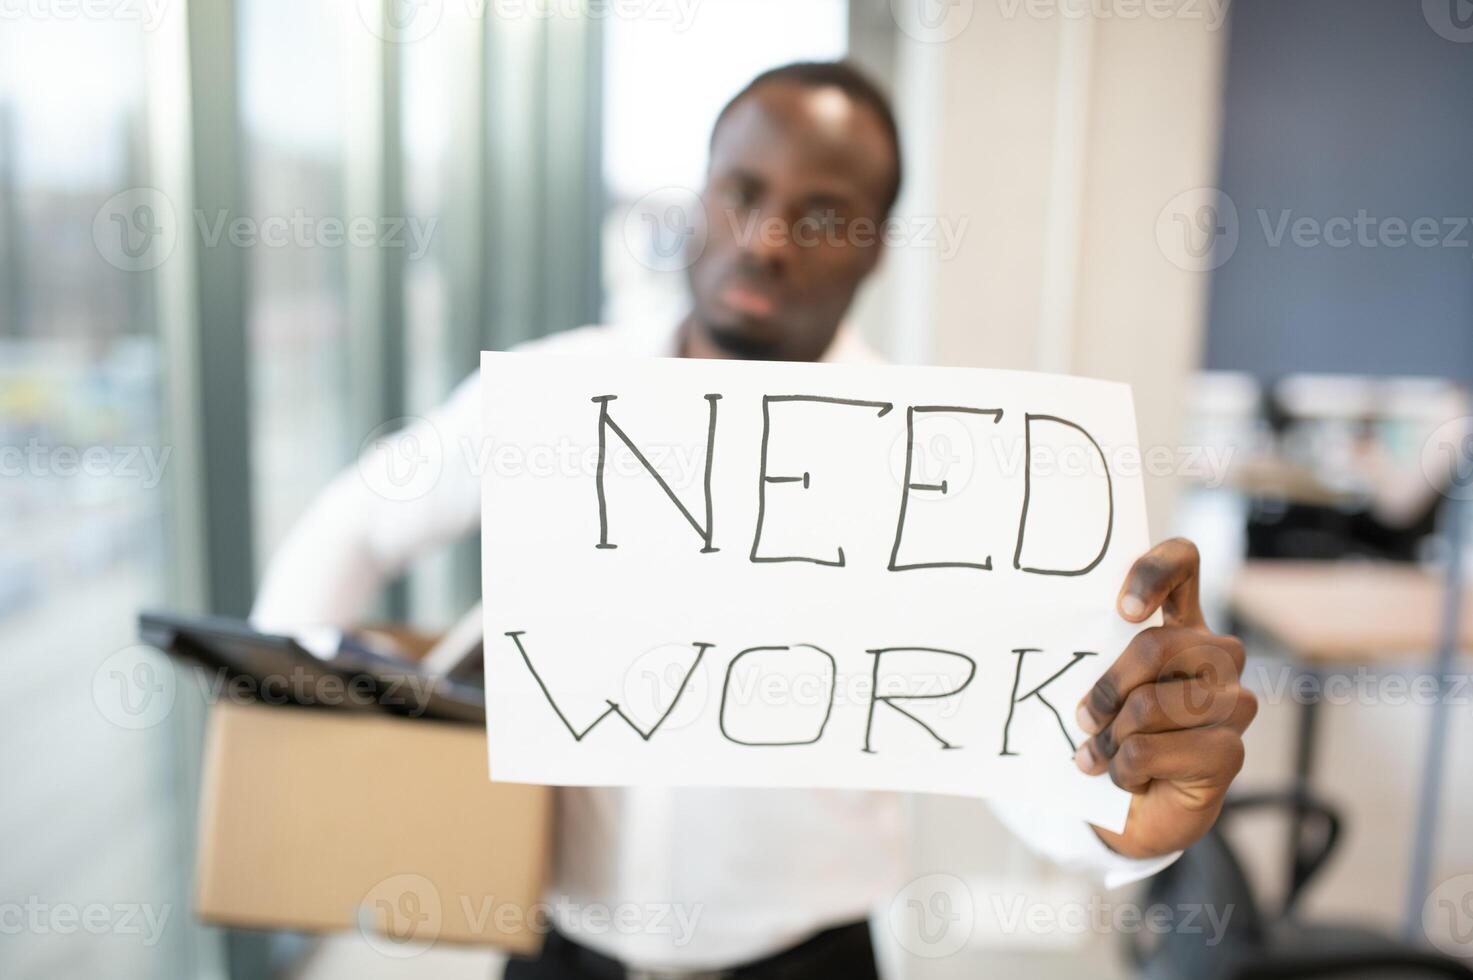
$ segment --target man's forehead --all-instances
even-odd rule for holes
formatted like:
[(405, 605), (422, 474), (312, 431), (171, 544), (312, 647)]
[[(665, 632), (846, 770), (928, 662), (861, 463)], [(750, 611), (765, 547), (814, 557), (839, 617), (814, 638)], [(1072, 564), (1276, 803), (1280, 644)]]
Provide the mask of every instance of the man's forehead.
[(882, 197), (893, 168), (893, 148), (876, 111), (835, 86), (808, 86), (774, 81), (758, 87), (735, 104), (719, 124), (712, 140), (712, 168), (735, 164), (773, 163), (775, 154), (786, 165), (804, 165), (823, 172), (826, 177), (853, 181)]

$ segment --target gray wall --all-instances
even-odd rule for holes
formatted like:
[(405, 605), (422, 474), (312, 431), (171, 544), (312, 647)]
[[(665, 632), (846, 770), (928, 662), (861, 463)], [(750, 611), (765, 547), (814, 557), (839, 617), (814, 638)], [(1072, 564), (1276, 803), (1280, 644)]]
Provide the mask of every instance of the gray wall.
[[(1241, 231), (1236, 249), (1214, 275), (1205, 363), (1209, 368), (1245, 370), (1265, 378), (1303, 370), (1381, 374), (1468, 375), (1473, 356), (1473, 227), (1455, 224), (1473, 218), (1473, 27), (1453, 31), (1446, 4), (1457, 4), (1463, 18), (1473, 19), (1469, 0), (1428, 0), (1426, 15), (1421, 0), (1233, 0), (1220, 183), (1237, 208)], [(1338, 215), (1354, 220), (1361, 209), (1376, 219), (1433, 217), (1439, 221), (1438, 240), (1457, 231), (1456, 247), (1361, 245), (1353, 225), (1349, 247), (1295, 245), (1288, 230), (1277, 247), (1270, 240), (1283, 212), (1324, 222)], [(1441, 36), (1430, 21), (1437, 20), (1458, 42)]]

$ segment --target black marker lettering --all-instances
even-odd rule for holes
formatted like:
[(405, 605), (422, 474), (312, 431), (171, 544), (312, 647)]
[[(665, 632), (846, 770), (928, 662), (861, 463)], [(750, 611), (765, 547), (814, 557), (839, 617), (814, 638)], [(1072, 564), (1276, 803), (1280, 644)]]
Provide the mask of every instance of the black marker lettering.
[[(945, 698), (958, 694), (970, 684), (976, 674), (976, 662), (966, 655), (948, 650), (925, 647), (898, 647), (866, 650), (873, 658), (871, 699), (868, 711), (863, 752), (872, 753), (871, 740), (876, 704), (882, 702), (894, 710), (917, 724), (935, 739), (943, 749), (957, 748), (918, 718), (893, 702), (900, 700), (924, 700)], [(894, 652), (923, 652), (940, 654), (965, 660), (969, 666), (966, 678), (952, 690), (929, 693), (879, 696), (880, 663), (882, 655)]]
[(995, 424), (1001, 421), (1003, 414), (1001, 409), (984, 409), (950, 406), (914, 406), (907, 409), (905, 465), (897, 528), (888, 567), (892, 571), (946, 568), (968, 568), (992, 571), (991, 555), (986, 556), (982, 562), (929, 562), (900, 564), (898, 559), (905, 528), (906, 516), (910, 493), (914, 491), (935, 492), (945, 495), (949, 490), (944, 477), (939, 484), (920, 484), (912, 482), (914, 447), (914, 417), (916, 412), (933, 413), (950, 412), (992, 416)]
[(846, 563), (843, 547), (838, 547), (836, 557), (831, 559), (806, 556), (764, 556), (758, 554), (766, 511), (766, 491), (769, 484), (801, 483), (804, 490), (810, 487), (811, 475), (808, 471), (796, 476), (769, 476), (767, 462), (771, 424), (770, 404), (774, 402), (802, 402), (831, 404), (876, 409), (880, 418), (893, 409), (893, 403), (816, 396), (796, 395), (773, 396), (765, 395), (762, 402), (763, 422), (758, 490), (758, 513), (750, 559), (754, 563), (805, 562), (823, 566), (844, 567)]
[(796, 746), (814, 744), (820, 740), (832, 714), (837, 678), (836, 660), (829, 652), (815, 645), (799, 643), (794, 646), (814, 651), (826, 658), (829, 677), (829, 694), (824, 714), (813, 737), (805, 740), (775, 741), (748, 741), (735, 736), (728, 730), (726, 718), (729, 692), (731, 686), (733, 670), (741, 659), (752, 653), (791, 650), (788, 646), (753, 647), (743, 650), (734, 657), (728, 666), (723, 687), (719, 715), (719, 726), (722, 736), (736, 744), (751, 746)]
[(1024, 695), (1018, 695), (1025, 654), (1043, 652), (1036, 648), (1020, 648), (1013, 651), (1017, 656), (1016, 670), (1006, 719), (1003, 728), (1002, 756), (1015, 756), (1019, 754), (1009, 749), (1009, 736), (1016, 706), (1031, 698), (1035, 698), (1051, 712), (1070, 747), (1071, 753), (1077, 749), (1061, 716), (1053, 704), (1042, 695), (1042, 690), (1087, 657), (1095, 656), (1095, 652), (1075, 652), (1069, 663)]
[(705, 398), (709, 406), (709, 415), (704, 477), (705, 522), (704, 527), (684, 505), (673, 490), (648, 459), (609, 414), (608, 403), (618, 397), (614, 395), (601, 395), (591, 399), (600, 406), (598, 425), (598, 452), (596, 472), (596, 484), (600, 529), (600, 541), (595, 547), (599, 549), (613, 549), (618, 546), (608, 541), (608, 526), (607, 505), (604, 480), (607, 451), (607, 431), (612, 430), (652, 477), (702, 539), (701, 553), (711, 553), (720, 550), (712, 545), (714, 529), (712, 494), (712, 467), (714, 459), (717, 416), (717, 401), (723, 397), (719, 394), (706, 394)]
[(617, 715), (645, 741), (649, 741), (673, 711), (688, 686), (691, 676), (699, 665), (706, 651), (715, 645), (710, 643), (692, 643), (696, 650), (696, 655), (668, 706), (655, 723), (648, 731), (641, 729), (623, 710), (618, 703), (611, 700), (607, 701), (608, 707), (581, 730), (576, 729), (564, 714), (534, 666), (521, 640), (525, 631), (513, 631), (505, 633), (514, 643), (523, 660), (554, 712), (576, 741), (580, 742), (609, 715)]
[[(1090, 433), (1077, 423), (1055, 416), (1026, 414), (1025, 419), (1025, 443), (1024, 496), (1013, 564), (1015, 568), (1028, 573), (1061, 576), (1080, 576), (1092, 571), (1102, 560), (1107, 552), (1113, 530), (1113, 483), (1108, 462), (1099, 444)], [(1045, 421), (1064, 425), (1075, 429), (1086, 437), (1099, 455), (1103, 466), (1106, 480), (1108, 510), (1103, 542), (1096, 557), (1082, 568), (1073, 570), (1047, 569), (1023, 566), (1021, 562), (1031, 494), (1032, 476), (1032, 425), (1033, 421)]]

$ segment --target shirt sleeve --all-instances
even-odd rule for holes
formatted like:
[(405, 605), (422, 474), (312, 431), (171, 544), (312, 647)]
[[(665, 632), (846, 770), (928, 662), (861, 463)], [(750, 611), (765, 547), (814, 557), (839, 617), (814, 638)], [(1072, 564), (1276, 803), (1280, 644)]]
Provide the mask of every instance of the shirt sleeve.
[(479, 470), (489, 449), (482, 441), (478, 371), (459, 385), (445, 403), (431, 413), (366, 446), (356, 463), (337, 476), (295, 523), (266, 568), (251, 617), (254, 626), (269, 632), (292, 632), (321, 625), (347, 629), (362, 620), (383, 587), (420, 555), (461, 538), (477, 526), (480, 514)]
[(1085, 874), (1102, 881), (1107, 889), (1118, 888), (1156, 874), (1176, 861), (1181, 852), (1145, 859), (1132, 859), (1110, 850), (1085, 821), (1057, 814), (1036, 805), (1012, 801), (990, 801), (991, 808), (1005, 826), (1033, 850), (1069, 870)]

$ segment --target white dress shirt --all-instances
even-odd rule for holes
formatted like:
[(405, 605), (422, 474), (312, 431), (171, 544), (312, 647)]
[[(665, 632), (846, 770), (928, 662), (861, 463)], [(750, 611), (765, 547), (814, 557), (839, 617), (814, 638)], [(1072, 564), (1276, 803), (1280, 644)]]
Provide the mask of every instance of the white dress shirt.
[[(897, 794), (866, 791), (696, 788), (567, 788), (559, 791), (554, 870), (547, 898), (551, 922), (572, 939), (640, 969), (705, 970), (729, 967), (783, 950), (826, 927), (863, 919), (906, 885), (905, 799)], [(377, 444), (323, 492), (293, 528), (267, 569), (252, 617), (259, 628), (280, 633), (324, 626), (347, 628), (360, 620), (383, 585), (419, 556), (477, 529), (481, 502), (476, 449), (481, 443), (481, 406), (475, 374), (456, 388), (447, 402), (394, 437), (415, 442)], [(1112, 888), (1154, 873), (1176, 857), (1135, 862), (1109, 851), (1085, 823), (1013, 803), (992, 804), (1003, 823), (1031, 847), (1065, 866), (1092, 874)], [(554, 353), (676, 356), (676, 331), (670, 326), (584, 327), (526, 345), (525, 349)], [(413, 500), (378, 493), (405, 447), (442, 467), (438, 479)], [(880, 360), (846, 329), (841, 330), (823, 359), (854, 364)]]

